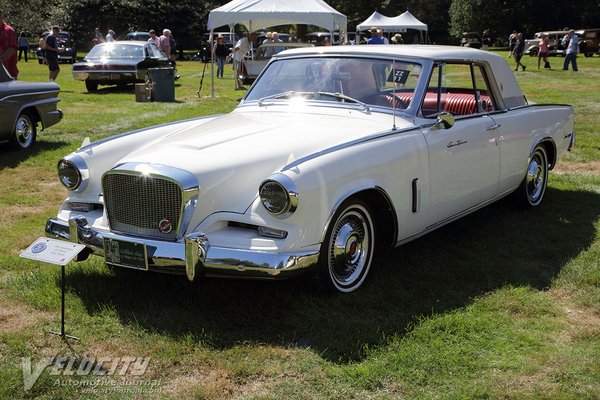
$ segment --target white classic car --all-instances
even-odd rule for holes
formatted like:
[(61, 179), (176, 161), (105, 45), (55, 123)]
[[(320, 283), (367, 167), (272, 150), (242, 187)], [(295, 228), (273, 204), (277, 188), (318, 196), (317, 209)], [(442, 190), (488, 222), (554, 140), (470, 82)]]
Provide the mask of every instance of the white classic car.
[(59, 161), (57, 174), (69, 193), (57, 216), (49, 219), (45, 230), (50, 236), (85, 244), (88, 252), (102, 256), (108, 265), (185, 274), (192, 281), (201, 275), (272, 278), (283, 278), (314, 268), (324, 285), (340, 292), (353, 292), (365, 282), (371, 268), (376, 244), (398, 246), (510, 194), (525, 207), (538, 207), (544, 197), (549, 171), (574, 143), (574, 115), (571, 105), (529, 105), (505, 59), (495, 54), (468, 48), (435, 46), (371, 46), (367, 45), (294, 49), (276, 54), (235, 110), (225, 115), (200, 118), (158, 126), (113, 137), (83, 147)]

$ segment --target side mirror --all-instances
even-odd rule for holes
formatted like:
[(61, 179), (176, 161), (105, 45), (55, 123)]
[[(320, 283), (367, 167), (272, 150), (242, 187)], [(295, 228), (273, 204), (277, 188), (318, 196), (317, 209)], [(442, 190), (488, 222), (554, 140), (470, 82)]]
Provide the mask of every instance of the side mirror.
[(455, 121), (455, 116), (448, 112), (443, 111), (445, 112), (441, 112), (437, 117), (437, 122), (433, 125), (432, 130), (437, 130), (441, 128), (445, 129), (449, 129), (454, 125)]

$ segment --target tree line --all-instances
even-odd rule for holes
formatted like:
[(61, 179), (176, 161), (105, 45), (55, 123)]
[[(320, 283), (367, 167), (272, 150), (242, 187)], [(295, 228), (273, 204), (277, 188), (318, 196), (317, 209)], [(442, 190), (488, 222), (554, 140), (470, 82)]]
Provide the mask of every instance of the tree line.
[[(400, 14), (408, 9), (413, 15), (429, 26), (429, 34), (431, 42), (443, 44), (457, 44), (463, 32), (482, 32), (487, 29), (491, 31), (494, 42), (506, 39), (513, 30), (523, 32), (527, 37), (540, 30), (553, 30), (565, 28), (600, 28), (600, 8), (598, 0), (579, 0), (571, 2), (548, 0), (542, 2), (531, 0), (512, 1), (460, 0), (431, 0), (427, 1), (407, 0), (394, 1), (352, 0), (324, 0), (330, 5), (348, 17), (348, 28), (350, 32), (374, 11), (392, 17)], [(179, 0), (175, 1), (157, 0), (23, 0), (19, 2), (12, 0), (0, 0), (0, 7), (5, 13), (6, 21), (18, 31), (26, 31), (32, 39), (55, 24), (71, 32), (81, 48), (90, 46), (95, 27), (100, 27), (103, 33), (112, 28), (118, 35), (133, 31), (146, 31), (153, 29), (159, 32), (168, 27), (181, 47), (194, 50), (199, 47), (201, 38), (206, 29), (208, 14), (211, 10), (225, 4), (229, 0)]]

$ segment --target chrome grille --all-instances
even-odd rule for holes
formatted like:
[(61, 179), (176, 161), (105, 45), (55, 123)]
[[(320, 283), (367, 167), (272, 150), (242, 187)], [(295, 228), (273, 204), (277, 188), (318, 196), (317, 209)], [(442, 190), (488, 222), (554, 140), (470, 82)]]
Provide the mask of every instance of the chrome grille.
[[(166, 179), (145, 175), (135, 175), (116, 172), (106, 174), (103, 178), (104, 199), (111, 230), (120, 233), (148, 238), (173, 241), (177, 239), (178, 227), (182, 205), (182, 189), (175, 183)], [(171, 223), (171, 229), (164, 229), (167, 224)], [(162, 220), (162, 232), (158, 227)]]

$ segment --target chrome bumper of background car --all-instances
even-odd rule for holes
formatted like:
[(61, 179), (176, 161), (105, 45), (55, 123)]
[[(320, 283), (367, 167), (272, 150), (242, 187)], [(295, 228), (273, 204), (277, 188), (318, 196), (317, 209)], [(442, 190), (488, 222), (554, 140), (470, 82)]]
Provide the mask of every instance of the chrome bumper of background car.
[(205, 235), (201, 233), (195, 233), (185, 236), (184, 243), (178, 242), (169, 242), (147, 239), (135, 238), (97, 230), (88, 227), (84, 217), (74, 217), (67, 222), (54, 218), (48, 219), (45, 230), (47, 236), (63, 240), (85, 244), (88, 250), (95, 255), (104, 256), (104, 239), (108, 238), (145, 244), (147, 249), (149, 270), (185, 274), (191, 282), (202, 274), (210, 276), (221, 276), (276, 279), (281, 278), (287, 278), (316, 265), (319, 257), (319, 251), (312, 251), (289, 253), (276, 253), (211, 246)]

